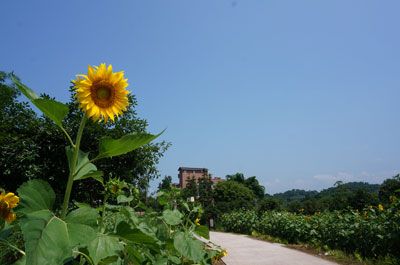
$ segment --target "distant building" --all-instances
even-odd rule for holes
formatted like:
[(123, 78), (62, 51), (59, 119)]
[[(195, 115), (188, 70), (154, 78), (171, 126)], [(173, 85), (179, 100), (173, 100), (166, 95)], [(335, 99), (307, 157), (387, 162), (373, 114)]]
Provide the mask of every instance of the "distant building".
[(201, 168), (183, 167), (179, 167), (178, 172), (179, 170), (178, 178), (179, 176), (179, 183), (178, 187), (182, 188), (180, 189), (186, 188), (187, 184), (190, 179), (195, 179), (196, 183), (197, 182), (202, 178), (206, 177), (210, 178), (210, 179), (213, 184), (213, 186), (220, 182), (224, 181), (225, 180), (219, 177), (212, 177), (209, 173), (207, 168)]
[(189, 179), (195, 179), (197, 183), (197, 181), (200, 179), (209, 176), (207, 168), (199, 168), (183, 167), (179, 167), (178, 172), (179, 170), (178, 178), (179, 176), (179, 185), (181, 189), (186, 188)]
[(219, 177), (212, 177), (211, 180), (213, 184), (213, 186), (220, 182), (223, 182), (225, 180)]

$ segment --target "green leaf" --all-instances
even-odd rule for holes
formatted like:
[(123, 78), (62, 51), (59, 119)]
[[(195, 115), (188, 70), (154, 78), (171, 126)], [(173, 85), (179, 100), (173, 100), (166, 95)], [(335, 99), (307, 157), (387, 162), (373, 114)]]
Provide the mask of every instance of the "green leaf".
[(64, 263), (64, 260), (72, 256), (72, 252), (69, 241), (69, 237), (66, 223), (52, 214), (49, 210), (42, 210), (30, 214), (21, 220), (21, 229), (24, 235), (26, 258), (26, 264), (33, 265), (60, 265)]
[(32, 101), (39, 98), (34, 91), (29, 88), (23, 84), (14, 76), (11, 77), (12, 80), (20, 91), (31, 101)]
[[(74, 180), (80, 180), (90, 178), (92, 178), (102, 183), (103, 185), (103, 172), (101, 171), (97, 171), (97, 168), (93, 163), (89, 163), (89, 159), (88, 157), (89, 153), (86, 153), (80, 150), (79, 149), (78, 155), (78, 159), (77, 164), (75, 168), (74, 174), (77, 174), (74, 176)], [(71, 173), (72, 165), (72, 159), (74, 150), (71, 146), (67, 146), (66, 149), (66, 153), (69, 165), (69, 169)]]
[(166, 223), (170, 225), (177, 225), (181, 223), (183, 215), (177, 210), (170, 210), (168, 209), (163, 211), (163, 215), (162, 216)]
[(168, 265), (168, 258), (164, 257), (160, 257), (155, 261), (154, 265)]
[(67, 223), (67, 226), (70, 244), (71, 247), (80, 246), (85, 246), (92, 241), (96, 237), (96, 233), (94, 229), (91, 227), (87, 225), (75, 223)]
[(143, 221), (136, 227), (145, 234), (150, 236), (156, 238), (156, 228), (154, 227), (150, 227), (149, 224), (150, 223), (148, 219), (147, 221)]
[(178, 257), (174, 256), (169, 256), (168, 259), (175, 264), (181, 264), (181, 261)]
[(203, 258), (204, 250), (203, 252), (203, 247), (201, 242), (190, 237), (187, 233), (179, 232), (175, 235), (174, 240), (174, 246), (177, 251), (183, 256), (195, 262), (199, 262), (204, 259)]
[(166, 240), (170, 239), (170, 230), (169, 226), (160, 220), (158, 220), (158, 222), (156, 226), (157, 228), (157, 233), (156, 231), (157, 238), (161, 241), (168, 241)]
[(102, 184), (104, 184), (104, 181), (102, 177), (104, 173), (101, 171), (93, 171), (95, 172), (90, 172), (86, 174), (78, 179), (74, 178), (74, 180), (81, 180), (89, 178), (91, 178), (95, 180), (96, 180)]
[(22, 83), (16, 78), (13, 75), (12, 79), (15, 84), (20, 91), (40, 110), (49, 118), (59, 126), (62, 127), (62, 121), (69, 112), (68, 106), (60, 102), (50, 99), (46, 99), (38, 97), (35, 92)]
[(133, 196), (130, 196), (128, 197), (122, 194), (120, 195), (117, 196), (117, 201), (118, 205), (120, 203), (125, 203), (130, 202), (134, 199)]
[(72, 249), (78, 246), (85, 246), (96, 237), (96, 233), (94, 229), (87, 225), (79, 223), (80, 218), (70, 218), (70, 220), (75, 222), (68, 223), (56, 217), (53, 213), (46, 209), (30, 213), (21, 219), (21, 229), (24, 237), (26, 256), (26, 264), (35, 265), (37, 264), (52, 265), (64, 264), (64, 261), (72, 256)]
[(69, 112), (69, 110), (68, 106), (60, 102), (56, 101), (52, 99), (47, 99), (40, 98), (32, 100), (34, 101), (31, 102), (39, 109), (49, 118), (56, 124), (60, 127), (62, 127), (62, 122), (63, 120)]
[(207, 226), (199, 225), (201, 226), (196, 226), (195, 229), (195, 233), (200, 236), (206, 239), (209, 239), (209, 230)]
[(175, 256), (170, 256), (167, 258), (171, 261), (173, 262), (171, 263), (177, 264), (181, 264), (181, 259)]
[[(8, 238), (12, 233), (14, 229), (12, 226), (8, 226), (10, 227), (5, 227), (4, 229), (0, 231), (0, 240), (3, 240)], [(0, 222), (3, 221), (4, 223), (4, 220), (0, 220)]]
[(12, 265), (26, 265), (26, 256), (27, 255), (23, 256)]
[(54, 203), (55, 199), (55, 194), (53, 190), (49, 184), (43, 180), (35, 179), (36, 180), (31, 180), (21, 185), (17, 190), (17, 192), (21, 200), (20, 205), (21, 205), (20, 212), (27, 213), (47, 209), (51, 209)]
[(164, 131), (159, 134), (155, 135), (144, 133), (136, 133), (128, 134), (118, 139), (113, 139), (109, 137), (105, 137), (100, 140), (100, 144), (99, 149), (100, 151), (98, 157), (101, 158), (108, 157), (112, 157), (122, 155), (132, 151), (144, 145), (149, 143), (161, 135)]
[(168, 204), (168, 200), (167, 195), (165, 192), (161, 191), (160, 191), (156, 194), (157, 200), (157, 202), (161, 205), (163, 206)]
[(96, 209), (86, 206), (74, 210), (69, 213), (65, 219), (67, 223), (71, 246), (78, 246), (76, 245), (84, 246), (91, 242), (96, 236), (96, 231), (92, 228), (97, 228), (97, 222), (99, 215)]
[(130, 225), (125, 222), (121, 222), (117, 227), (117, 232), (116, 234), (122, 238), (134, 243), (141, 244), (155, 244), (157, 241), (157, 239), (146, 234), (136, 228), (132, 229)]
[(118, 238), (111, 236), (103, 234), (97, 234), (96, 238), (90, 242), (87, 248), (89, 252), (90, 257), (92, 258), (95, 265), (99, 264), (100, 261), (108, 257), (117, 256), (119, 256), (119, 252), (122, 251), (123, 247), (120, 243), (118, 239)]
[(136, 246), (130, 245), (126, 245), (125, 250), (127, 254), (127, 259), (134, 264), (144, 264), (144, 262), (146, 259), (146, 258), (143, 252), (139, 251), (139, 250)]
[(108, 264), (117, 265), (122, 265), (122, 260), (117, 256), (112, 256), (101, 260), (99, 263), (99, 265), (110, 265)]
[(65, 219), (66, 223), (71, 223), (84, 224), (92, 227), (96, 227), (97, 225), (97, 221), (99, 217), (98, 211), (96, 209), (86, 206), (84, 206), (76, 209), (70, 212)]

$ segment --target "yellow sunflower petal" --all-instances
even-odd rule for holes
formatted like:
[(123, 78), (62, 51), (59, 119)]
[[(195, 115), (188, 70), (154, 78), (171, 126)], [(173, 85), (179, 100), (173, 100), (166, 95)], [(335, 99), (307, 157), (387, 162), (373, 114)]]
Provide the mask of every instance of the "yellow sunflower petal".
[(15, 194), (10, 192), (5, 195), (3, 200), (8, 203), (10, 208), (15, 208), (19, 202), (19, 196), (18, 198)]
[(12, 212), (10, 212), (6, 215), (5, 220), (6, 222), (11, 223), (16, 219), (16, 214)]
[(88, 68), (88, 73), (87, 75), (90, 80), (93, 81), (95, 80), (95, 73), (94, 73), (95, 71), (92, 66), (89, 65)]

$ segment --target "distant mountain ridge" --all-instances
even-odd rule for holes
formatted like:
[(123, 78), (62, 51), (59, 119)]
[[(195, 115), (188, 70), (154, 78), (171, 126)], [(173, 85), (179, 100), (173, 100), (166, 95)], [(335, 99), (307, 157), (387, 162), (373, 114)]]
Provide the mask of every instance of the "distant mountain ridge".
[(272, 196), (277, 198), (282, 199), (289, 201), (298, 200), (315, 197), (319, 195), (326, 195), (336, 193), (338, 189), (347, 189), (351, 191), (355, 191), (361, 189), (365, 190), (365, 191), (374, 193), (378, 193), (379, 189), (381, 185), (379, 184), (372, 184), (365, 182), (347, 182), (349, 183), (344, 183), (337, 186), (324, 189), (319, 192), (315, 190), (310, 190), (294, 189), (290, 190), (280, 193), (276, 193)]

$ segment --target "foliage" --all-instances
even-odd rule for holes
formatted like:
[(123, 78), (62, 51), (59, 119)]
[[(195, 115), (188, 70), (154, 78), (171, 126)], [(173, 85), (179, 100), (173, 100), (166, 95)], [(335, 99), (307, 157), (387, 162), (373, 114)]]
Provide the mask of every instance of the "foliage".
[(158, 187), (158, 189), (159, 191), (164, 190), (168, 191), (171, 190), (172, 181), (172, 177), (170, 176), (165, 176), (161, 181)]
[(393, 196), (400, 196), (400, 174), (397, 175), (390, 179), (386, 179), (382, 184), (379, 190), (379, 198), (382, 202), (386, 204), (390, 202), (390, 197)]
[[(29, 108), (28, 103), (16, 101), (21, 94), (10, 81), (10, 75), (0, 71), (0, 186), (8, 190), (15, 190), (20, 184), (29, 179), (34, 178), (42, 173), (42, 165), (39, 163), (41, 148), (38, 135), (40, 126), (40, 121), (33, 110)], [(14, 163), (20, 161), (24, 163)]]
[(183, 190), (182, 194), (183, 198), (188, 198), (193, 197), (197, 198), (198, 196), (198, 187), (196, 179), (194, 177), (190, 177), (187, 181), (186, 187)]
[(216, 211), (220, 214), (243, 208), (247, 209), (251, 209), (255, 207), (255, 197), (253, 192), (248, 188), (242, 184), (235, 181), (225, 181), (223, 182), (219, 182), (215, 187), (213, 192), (214, 196), (215, 205)]
[(360, 210), (369, 205), (376, 205), (379, 203), (378, 196), (379, 184), (370, 184), (362, 182), (348, 182), (350, 183), (337, 182), (335, 186), (321, 191), (322, 192), (312, 191), (307, 191), (295, 189), (281, 193), (274, 194), (273, 197), (281, 201), (283, 208), (291, 212), (297, 212), (301, 209), (308, 214), (312, 214), (318, 211), (332, 210), (345, 210), (349, 208)]
[(213, 184), (210, 177), (204, 177), (199, 179), (198, 184), (198, 192), (199, 196), (198, 201), (201, 204), (204, 211), (202, 222), (205, 222), (211, 218), (215, 218), (216, 215), (214, 202), (213, 191), (213, 187), (212, 189)]
[(265, 187), (259, 184), (259, 183), (256, 177), (254, 176), (246, 178), (244, 176), (242, 173), (236, 173), (232, 175), (227, 175), (226, 178), (229, 181), (235, 181), (242, 184), (248, 188), (253, 192), (256, 197), (260, 199), (264, 197), (265, 193)]
[(257, 206), (257, 211), (262, 213), (266, 211), (277, 210), (279, 210), (281, 207), (281, 203), (278, 199), (271, 197), (267, 197), (266, 195), (266, 197), (258, 201)]
[(317, 246), (340, 250), (350, 253), (355, 253), (364, 257), (370, 257), (374, 258), (387, 256), (387, 255), (396, 257), (400, 260), (400, 201), (396, 198), (388, 208), (371, 206), (366, 208), (362, 211), (338, 211), (319, 213), (312, 215), (308, 215), (285, 212), (269, 211), (256, 218), (255, 212), (241, 211), (225, 214), (221, 219), (223, 227), (229, 231), (245, 233), (250, 233), (253, 229), (259, 233), (275, 237), (280, 238), (290, 243), (307, 243)]
[[(122, 260), (136, 264), (210, 264), (213, 257), (221, 252), (220, 248), (206, 249), (205, 245), (194, 237), (199, 229), (189, 217), (198, 215), (200, 208), (192, 205), (177, 201), (178, 205), (182, 205), (182, 211), (171, 208), (175, 205), (166, 203), (165, 197), (172, 196), (164, 192), (158, 195), (159, 202), (166, 208), (160, 213), (155, 212), (149, 208), (145, 208), (145, 214), (135, 211), (139, 206), (144, 207), (138, 200), (126, 201), (115, 204), (109, 204), (120, 196), (127, 187), (114, 179), (111, 183), (106, 183), (108, 198), (103, 206), (97, 209), (81, 204), (69, 213), (65, 219), (61, 219), (52, 213), (50, 209), (54, 202), (53, 192), (46, 182), (37, 180), (28, 181), (18, 191), (23, 203), (19, 211), (19, 218), (25, 242), (26, 264), (61, 264), (72, 259), (91, 264), (107, 264), (109, 260), (113, 264), (121, 264)], [(205, 227), (201, 226), (202, 234), (207, 236), (208, 231), (204, 232)], [(41, 204), (34, 204), (35, 200)], [(117, 185), (118, 189), (113, 188)]]
[(259, 219), (255, 211), (252, 211), (242, 210), (240, 211), (232, 211), (231, 213), (222, 215), (220, 219), (220, 223), (222, 224), (225, 231), (232, 232), (247, 234), (249, 234), (254, 230), (255, 230), (259, 221)]

